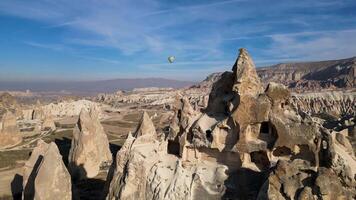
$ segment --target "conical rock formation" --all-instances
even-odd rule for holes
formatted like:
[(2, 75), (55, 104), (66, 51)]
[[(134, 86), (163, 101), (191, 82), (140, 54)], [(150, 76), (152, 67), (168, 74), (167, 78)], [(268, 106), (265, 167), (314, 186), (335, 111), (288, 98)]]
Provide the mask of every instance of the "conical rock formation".
[(71, 184), (71, 178), (62, 160), (62, 156), (61, 156), (57, 147), (55, 143), (48, 144), (40, 140), (37, 146), (33, 151), (30, 158), (26, 163), (24, 167), (23, 182), (24, 199), (39, 199), (68, 200), (72, 199)]
[[(116, 167), (113, 178), (110, 184), (110, 189), (107, 198), (111, 200), (116, 199), (126, 200), (143, 199), (220, 199), (225, 189), (223, 183), (226, 178), (225, 172), (226, 167), (220, 165), (212, 166), (208, 166), (204, 163), (186, 168), (180, 159), (173, 155), (167, 154), (167, 141), (159, 141), (153, 134), (143, 134), (135, 138), (130, 133), (123, 146), (117, 154), (116, 161)], [(139, 127), (143, 126), (140, 123)]]
[(153, 123), (149, 115), (144, 111), (143, 113), (137, 129), (134, 134), (134, 137), (138, 137), (144, 135), (151, 135), (156, 136), (157, 134)]
[(100, 122), (95, 112), (91, 111), (91, 114), (84, 109), (81, 110), (78, 121), (73, 133), (73, 137), (70, 151), (68, 160), (71, 174), (76, 178), (80, 179), (88, 177), (89, 178), (95, 177), (99, 173), (99, 169), (108, 167), (112, 161), (112, 155), (109, 148), (109, 144), (108, 139)]

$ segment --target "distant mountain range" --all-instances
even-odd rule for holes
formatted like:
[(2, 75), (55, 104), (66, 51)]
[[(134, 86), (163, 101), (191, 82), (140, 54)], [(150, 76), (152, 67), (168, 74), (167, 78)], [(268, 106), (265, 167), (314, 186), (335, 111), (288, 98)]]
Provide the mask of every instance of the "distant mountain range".
[(135, 88), (154, 87), (163, 87), (180, 88), (190, 86), (196, 83), (195, 82), (189, 81), (183, 81), (160, 78), (139, 78), (135, 79), (117, 79), (97, 81), (58, 82), (42, 81), (31, 81), (26, 82), (22, 81), (0, 81), (0, 90), (22, 91), (29, 90), (33, 92), (59, 92), (63, 91), (78, 94), (106, 93), (113, 92), (120, 90), (131, 90)]

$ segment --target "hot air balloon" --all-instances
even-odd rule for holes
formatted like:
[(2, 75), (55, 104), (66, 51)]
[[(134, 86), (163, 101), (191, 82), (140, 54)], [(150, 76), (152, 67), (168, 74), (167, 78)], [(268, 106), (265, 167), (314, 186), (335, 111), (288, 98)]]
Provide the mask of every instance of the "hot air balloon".
[(175, 59), (175, 57), (173, 56), (169, 56), (168, 59), (169, 63), (173, 63)]

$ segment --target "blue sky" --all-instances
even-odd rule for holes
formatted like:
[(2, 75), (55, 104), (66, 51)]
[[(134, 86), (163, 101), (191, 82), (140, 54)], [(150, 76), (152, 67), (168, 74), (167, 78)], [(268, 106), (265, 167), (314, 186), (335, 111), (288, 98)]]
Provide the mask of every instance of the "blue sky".
[[(214, 0), (90, 0), (0, 0), (0, 80), (92, 80), (118, 78), (151, 77), (161, 77), (185, 80), (200, 80), (212, 72), (229, 70), (236, 59), (237, 50), (241, 47), (247, 48), (254, 59), (257, 67), (282, 62), (336, 59), (356, 56), (356, 0), (348, 0)], [(166, 58), (171, 55), (176, 56), (176, 62), (170, 65)]]

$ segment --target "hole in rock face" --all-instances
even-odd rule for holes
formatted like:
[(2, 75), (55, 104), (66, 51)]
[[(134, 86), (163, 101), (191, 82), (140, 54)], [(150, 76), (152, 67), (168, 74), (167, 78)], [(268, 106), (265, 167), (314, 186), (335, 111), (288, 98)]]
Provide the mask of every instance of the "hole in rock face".
[(264, 151), (255, 151), (250, 153), (251, 161), (255, 163), (257, 167), (261, 170), (265, 170), (269, 169), (270, 165), (270, 161), (269, 160), (266, 152)]
[(178, 111), (177, 116), (179, 120), (181, 117), (182, 112), (181, 114), (181, 112), (183, 111), (179, 110)]
[(301, 159), (309, 161), (312, 165), (315, 165), (315, 155), (313, 151), (309, 149), (309, 146), (305, 144), (300, 144), (299, 146), (298, 144), (299, 150), (299, 152), (291, 157), (292, 160), (297, 159)]
[(277, 131), (273, 124), (269, 122), (266, 121), (261, 123), (260, 132), (258, 139), (265, 141), (267, 144), (267, 148), (271, 150), (273, 147), (278, 137)]
[(170, 154), (174, 155), (179, 156), (180, 150), (180, 146), (178, 142), (170, 140), (168, 140), (168, 147), (167, 151), (169, 155)]
[(209, 142), (212, 142), (213, 138), (212, 132), (209, 128), (207, 131), (206, 129), (206, 137)]
[(276, 156), (286, 156), (291, 155), (292, 152), (290, 148), (283, 146), (282, 147), (278, 147), (273, 151), (273, 155)]
[(269, 134), (270, 130), (269, 129), (269, 123), (267, 122), (262, 122), (261, 124), (260, 133), (265, 134)]

